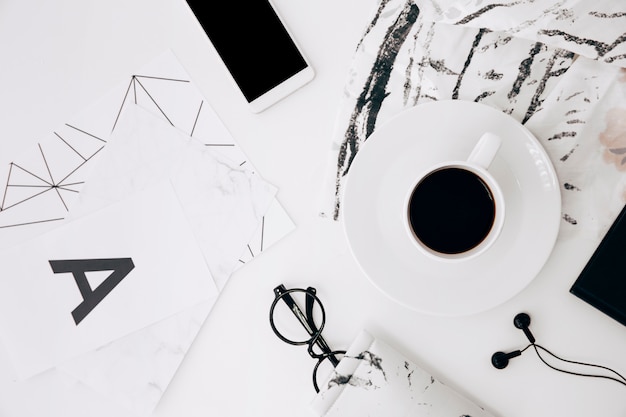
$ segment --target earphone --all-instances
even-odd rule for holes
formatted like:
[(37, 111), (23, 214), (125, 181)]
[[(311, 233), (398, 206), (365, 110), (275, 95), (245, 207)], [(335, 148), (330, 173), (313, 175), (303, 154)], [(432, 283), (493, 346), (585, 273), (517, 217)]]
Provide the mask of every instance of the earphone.
[[(494, 353), (491, 357), (491, 362), (494, 367), (498, 369), (503, 369), (507, 367), (511, 359), (519, 356), (530, 347), (533, 347), (538, 357), (545, 365), (554, 370), (568, 374), (587, 377), (603, 378), (614, 381), (626, 386), (626, 378), (610, 368), (598, 365), (562, 359), (537, 343), (535, 338), (529, 328), (531, 322), (530, 317), (527, 313), (519, 313), (514, 318), (513, 323), (515, 327), (522, 330), (531, 344), (520, 350), (515, 350), (508, 353), (500, 351)], [(589, 374), (570, 371), (556, 367), (547, 362), (540, 352), (540, 350), (560, 361), (571, 364), (603, 369), (617, 376), (616, 377), (598, 374)]]
[[(503, 369), (508, 366), (509, 360), (518, 356), (522, 354), (522, 350), (516, 350), (509, 353), (505, 353), (500, 351), (493, 354), (491, 360), (493, 366), (498, 369)], [(524, 333), (529, 340), (531, 344), (534, 344), (536, 339), (535, 338), (530, 331), (529, 327), (530, 323), (530, 316), (526, 313), (520, 313), (515, 316), (513, 322), (515, 327), (524, 331)]]

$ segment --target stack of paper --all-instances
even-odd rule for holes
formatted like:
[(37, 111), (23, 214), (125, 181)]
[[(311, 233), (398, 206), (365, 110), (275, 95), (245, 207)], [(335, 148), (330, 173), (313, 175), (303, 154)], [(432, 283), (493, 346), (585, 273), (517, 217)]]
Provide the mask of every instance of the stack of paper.
[(24, 417), (50, 415), (103, 417), (147, 415), (154, 409), (184, 357), (224, 285), (235, 270), (295, 227), (276, 199), (276, 189), (256, 174), (246, 157), (170, 51), (129, 78), (81, 114), (51, 132), (30, 152), (16, 156), (0, 175), (4, 188), (0, 197), (0, 342), (0, 414)]

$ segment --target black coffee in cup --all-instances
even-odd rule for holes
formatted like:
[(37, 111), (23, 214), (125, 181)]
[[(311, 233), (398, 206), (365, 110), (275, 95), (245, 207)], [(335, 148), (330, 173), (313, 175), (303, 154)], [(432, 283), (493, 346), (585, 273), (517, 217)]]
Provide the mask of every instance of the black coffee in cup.
[(488, 235), (494, 223), (496, 212), (496, 208), (493, 195), (489, 187), (478, 175), (471, 171), (460, 167), (445, 167), (436, 170), (427, 175), (418, 183), (410, 197), (408, 207), (409, 223), (414, 234), (424, 245), (434, 251), (445, 254), (459, 254), (470, 250), (480, 244)]

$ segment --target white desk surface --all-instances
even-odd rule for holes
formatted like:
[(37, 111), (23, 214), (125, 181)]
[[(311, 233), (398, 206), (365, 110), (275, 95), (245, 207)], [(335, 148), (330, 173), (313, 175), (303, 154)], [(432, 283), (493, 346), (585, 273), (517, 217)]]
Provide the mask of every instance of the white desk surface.
[(558, 242), (546, 266), (527, 288), (504, 304), (483, 313), (455, 318), (432, 317), (410, 311), (390, 300), (372, 286), (351, 255), (340, 224), (317, 217), (318, 200), (340, 96), (354, 49), (376, 4), (375, 0), (275, 0), (276, 5), (318, 73), (310, 85), (259, 115), (252, 114), (229, 81), (207, 39), (182, 0), (75, 0), (37, 1), (7, 0), (0, 2), (0, 164), (8, 163), (12, 155), (32, 145), (55, 125), (78, 112), (132, 72), (168, 48), (174, 52), (263, 177), (279, 188), (278, 198), (297, 225), (296, 230), (233, 275), (156, 410), (155, 417), (202, 416), (307, 416), (314, 393), (310, 378), (314, 362), (303, 347), (289, 346), (272, 334), (267, 317), (275, 285), (283, 283), (288, 287), (315, 286), (327, 310), (326, 340), (335, 349), (345, 349), (362, 327), (391, 343), (441, 379), (500, 416), (515, 417), (542, 416), (626, 416), (626, 388), (613, 382), (566, 375), (547, 369), (530, 350), (502, 370), (493, 369), (489, 360), (494, 351), (519, 349), (528, 343), (522, 332), (511, 324), (516, 312), (527, 311), (532, 317), (531, 329), (540, 343), (566, 358), (598, 363), (626, 373), (626, 328), (572, 296), (568, 291), (600, 239), (581, 238)]

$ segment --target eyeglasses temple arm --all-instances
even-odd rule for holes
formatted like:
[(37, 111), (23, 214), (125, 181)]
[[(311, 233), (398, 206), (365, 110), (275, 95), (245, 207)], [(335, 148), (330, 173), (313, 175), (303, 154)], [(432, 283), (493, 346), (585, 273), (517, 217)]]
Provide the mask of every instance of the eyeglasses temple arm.
[(281, 297), (283, 301), (287, 304), (289, 308), (306, 330), (310, 336), (314, 336), (316, 332), (316, 329), (311, 327), (306, 317), (289, 293), (286, 293), (286, 288), (282, 284), (277, 287), (274, 290), (276, 297)]
[(309, 319), (311, 327), (319, 334), (315, 341), (320, 348), (323, 352), (328, 354), (328, 358), (334, 368), (338, 365), (339, 361), (335, 355), (330, 354), (332, 352), (330, 348), (325, 340), (317, 328), (313, 320), (313, 306), (314, 298), (309, 293), (315, 294), (316, 292), (315, 288), (309, 287), (306, 289), (308, 290), (306, 298), (306, 317)]
[[(309, 293), (315, 294), (315, 289), (311, 287), (307, 288), (306, 305), (307, 315), (304, 314), (289, 293), (286, 293), (286, 287), (282, 284), (274, 289), (275, 296), (283, 299), (289, 308), (306, 330), (310, 336), (314, 337), (315, 342), (325, 354), (332, 352), (328, 345), (315, 325), (312, 318), (313, 297)], [(338, 365), (339, 361), (334, 355), (329, 355), (329, 360), (335, 368)]]

